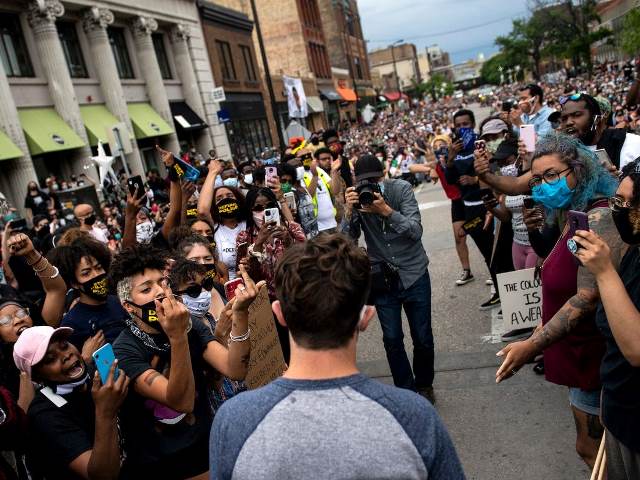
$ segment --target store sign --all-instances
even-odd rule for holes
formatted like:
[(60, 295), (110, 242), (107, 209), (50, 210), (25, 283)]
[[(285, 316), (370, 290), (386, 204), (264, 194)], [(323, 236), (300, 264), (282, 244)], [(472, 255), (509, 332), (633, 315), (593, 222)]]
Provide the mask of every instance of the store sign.
[(229, 112), (225, 109), (220, 109), (217, 113), (218, 120), (222, 123), (225, 123), (230, 122), (231, 118)]
[(217, 87), (212, 90), (211, 95), (211, 100), (214, 102), (222, 102), (226, 101), (226, 96), (223, 87)]

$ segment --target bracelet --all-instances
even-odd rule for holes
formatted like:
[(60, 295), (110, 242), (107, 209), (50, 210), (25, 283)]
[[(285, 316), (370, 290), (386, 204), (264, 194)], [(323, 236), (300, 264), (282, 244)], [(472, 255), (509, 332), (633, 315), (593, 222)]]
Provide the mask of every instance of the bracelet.
[(55, 266), (53, 266), (54, 273), (50, 276), (46, 276), (44, 277), (40, 275), (37, 275), (38, 277), (43, 278), (47, 278), (54, 279), (58, 277), (59, 275), (59, 271), (57, 267)]
[(230, 333), (229, 336), (229, 342), (243, 342), (249, 339), (251, 331), (249, 327), (247, 331), (244, 335), (234, 336), (234, 335)]
[(36, 266), (32, 267), (34, 271), (36, 274), (41, 272), (45, 270), (46, 270), (49, 265), (49, 263), (45, 258), (45, 265), (40, 269), (35, 268), (35, 267)]
[(26, 262), (27, 264), (28, 265), (32, 267), (37, 264), (44, 258), (42, 254), (40, 252), (39, 254), (40, 256), (37, 261), (32, 263)]

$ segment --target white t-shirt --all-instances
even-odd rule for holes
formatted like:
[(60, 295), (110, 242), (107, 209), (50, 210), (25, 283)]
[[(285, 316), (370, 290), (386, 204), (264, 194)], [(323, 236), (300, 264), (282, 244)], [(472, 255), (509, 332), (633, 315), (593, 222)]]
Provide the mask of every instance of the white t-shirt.
[(629, 163), (633, 162), (636, 158), (640, 157), (640, 136), (632, 133), (626, 133), (625, 141), (622, 147), (620, 155), (620, 170)]
[(519, 245), (530, 246), (528, 231), (523, 218), (523, 214), (524, 198), (527, 198), (523, 195), (516, 196), (505, 196), (505, 207), (510, 210), (512, 215), (511, 224), (512, 222), (513, 236), (513, 241)]
[[(317, 216), (318, 228), (319, 232), (337, 227), (334, 211), (334, 206), (329, 192), (326, 187), (325, 182), (330, 185), (331, 177), (323, 170), (318, 167), (318, 174), (319, 176), (316, 189), (317, 207), (318, 212)], [(305, 175), (310, 183), (311, 174), (306, 171)]]
[(236, 239), (238, 234), (246, 229), (246, 222), (243, 221), (238, 224), (236, 228), (231, 229), (223, 225), (219, 225), (215, 232), (214, 237), (217, 253), (220, 261), (224, 263), (228, 270), (230, 280), (236, 279), (236, 259), (237, 255), (236, 246)]

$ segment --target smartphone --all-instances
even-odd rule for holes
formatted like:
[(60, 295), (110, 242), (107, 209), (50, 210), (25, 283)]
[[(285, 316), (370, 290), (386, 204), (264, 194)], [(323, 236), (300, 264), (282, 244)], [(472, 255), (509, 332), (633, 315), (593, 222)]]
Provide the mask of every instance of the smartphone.
[(146, 192), (145, 189), (144, 184), (140, 175), (136, 175), (127, 179), (127, 184), (130, 193), (133, 197), (137, 189), (138, 194), (136, 198), (141, 198), (145, 196)]
[(536, 137), (534, 125), (521, 125), (519, 130), (520, 134), (520, 139), (525, 143), (526, 151), (529, 152), (535, 152)]
[(184, 177), (186, 180), (194, 182), (200, 177), (200, 170), (184, 161), (180, 158), (174, 154), (173, 156), (174, 160), (173, 168), (179, 178)]
[[(94, 352), (92, 356), (103, 385), (106, 383), (108, 379), (110, 369), (116, 358), (111, 344), (107, 343)], [(113, 380), (117, 380), (120, 371), (117, 368), (114, 373)]]
[(475, 149), (476, 150), (481, 151), (485, 151), (486, 149), (486, 141), (484, 140), (476, 140), (474, 145)]
[(224, 285), (225, 294), (227, 298), (227, 301), (231, 301), (235, 296), (235, 291), (240, 285), (244, 285), (244, 282), (242, 278), (238, 278), (228, 281)]
[(572, 238), (577, 230), (589, 230), (588, 216), (586, 213), (578, 211), (570, 210), (567, 216), (567, 220), (569, 224), (569, 236)]
[(271, 183), (275, 183), (277, 178), (278, 178), (278, 174), (277, 167), (272, 166), (268, 166), (266, 167), (265, 168), (265, 176), (267, 184)]
[(291, 211), (296, 211), (297, 209), (295, 196), (294, 192), (286, 192), (288, 193), (284, 193), (284, 198), (288, 206)]
[(237, 246), (236, 252), (237, 258), (241, 259), (247, 257), (249, 244), (245, 242)]
[(608, 154), (605, 149), (596, 149), (595, 152), (601, 165), (605, 167), (605, 168), (609, 168), (613, 166), (612, 162)]
[(19, 218), (12, 221), (11, 222), (11, 230), (15, 232), (25, 232), (28, 230), (27, 225), (27, 220), (23, 218)]
[(265, 209), (265, 213), (264, 220), (265, 224), (274, 223), (277, 225), (280, 225), (280, 214), (278, 208), (267, 208), (269, 209)]

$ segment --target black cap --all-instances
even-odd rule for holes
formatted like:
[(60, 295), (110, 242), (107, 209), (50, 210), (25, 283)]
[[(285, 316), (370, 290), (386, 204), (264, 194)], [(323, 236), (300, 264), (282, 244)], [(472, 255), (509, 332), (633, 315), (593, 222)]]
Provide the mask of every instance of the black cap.
[(360, 157), (357, 161), (354, 168), (356, 180), (356, 182), (372, 178), (380, 178), (385, 174), (381, 163), (374, 155), (366, 154)]
[(560, 122), (561, 112), (557, 111), (555, 111), (548, 116), (548, 121), (552, 123)]
[(510, 138), (502, 141), (499, 146), (495, 154), (493, 155), (492, 160), (499, 161), (504, 160), (513, 155), (518, 155), (518, 146), (517, 139)]

